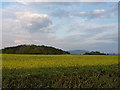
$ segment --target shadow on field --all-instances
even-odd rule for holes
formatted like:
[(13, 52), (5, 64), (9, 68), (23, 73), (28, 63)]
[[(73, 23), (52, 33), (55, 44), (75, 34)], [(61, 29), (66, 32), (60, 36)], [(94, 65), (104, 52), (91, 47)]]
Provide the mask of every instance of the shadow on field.
[(17, 68), (11, 69), (3, 68), (3, 78), (2, 80), (3, 88), (117, 88), (118, 86), (118, 80), (119, 74), (118, 69), (118, 65), (116, 64), (117, 65), (101, 66), (92, 66), (74, 67), (52, 67), (40, 68), (24, 69), (26, 68), (16, 69)]

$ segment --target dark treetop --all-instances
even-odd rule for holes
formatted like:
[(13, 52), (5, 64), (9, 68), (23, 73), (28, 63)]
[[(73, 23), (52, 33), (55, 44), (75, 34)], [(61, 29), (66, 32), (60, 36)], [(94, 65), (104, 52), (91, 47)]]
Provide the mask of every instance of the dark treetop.
[(47, 55), (52, 54), (71, 54), (69, 52), (61, 50), (62, 49), (53, 48), (55, 47), (50, 47), (42, 45), (43, 46), (31, 45), (21, 45), (12, 47), (7, 47), (3, 49), (2, 48), (2, 53), (5, 54), (49, 54)]

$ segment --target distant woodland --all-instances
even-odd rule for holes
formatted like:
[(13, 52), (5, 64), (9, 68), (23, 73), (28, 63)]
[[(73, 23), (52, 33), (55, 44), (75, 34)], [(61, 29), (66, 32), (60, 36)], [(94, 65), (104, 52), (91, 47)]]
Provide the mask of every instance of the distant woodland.
[[(40, 45), (19, 45), (17, 46), (9, 47), (3, 48), (5, 49), (0, 50), (0, 53), (2, 50), (2, 54), (39, 54), (50, 55), (54, 55), (69, 54), (74, 54), (70, 52), (72, 51), (66, 51), (59, 49), (58, 49), (54, 47), (47, 46), (43, 45), (39, 46)], [(88, 52), (84, 51), (85, 52), (81, 54), (84, 55), (107, 55), (109, 54), (98, 52), (100, 51), (94, 51), (90, 52), (86, 51)], [(73, 50), (75, 54), (77, 52), (79, 51), (78, 50), (76, 51), (77, 50)], [(79, 50), (80, 53), (81, 51), (84, 52), (82, 50)]]
[(109, 54), (98, 52), (100, 51), (93, 51), (91, 52), (87, 52), (83, 55), (107, 55)]
[(7, 47), (3, 49), (2, 48), (2, 53), (5, 54), (49, 54), (47, 55), (51, 54), (49, 55), (56, 54), (71, 54), (67, 51), (63, 51), (63, 50), (52, 47), (45, 46), (43, 45), (39, 46), (35, 45), (20, 45), (18, 46), (11, 47)]

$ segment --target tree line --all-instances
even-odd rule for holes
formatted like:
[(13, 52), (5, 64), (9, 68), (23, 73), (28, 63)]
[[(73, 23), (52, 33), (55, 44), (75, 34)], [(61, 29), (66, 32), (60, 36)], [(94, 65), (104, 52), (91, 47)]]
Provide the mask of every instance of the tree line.
[(52, 47), (45, 46), (43, 45), (39, 46), (35, 45), (21, 45), (12, 47), (7, 47), (3, 49), (2, 48), (2, 53), (5, 54), (71, 54), (67, 51), (63, 51), (63, 50)]
[(87, 52), (83, 55), (109, 55), (109, 54), (98, 52), (100, 51), (90, 51), (92, 52)]

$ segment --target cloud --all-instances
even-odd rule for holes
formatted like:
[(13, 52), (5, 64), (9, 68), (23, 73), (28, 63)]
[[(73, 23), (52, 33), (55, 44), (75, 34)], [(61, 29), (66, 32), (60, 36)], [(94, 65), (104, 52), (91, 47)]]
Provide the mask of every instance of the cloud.
[(81, 12), (78, 14), (83, 15), (92, 15), (105, 13), (105, 10), (103, 9), (96, 9), (98, 10), (94, 10), (89, 12)]
[[(71, 2), (67, 3), (63, 3), (66, 4), (65, 6), (62, 7), (64, 7), (67, 9), (54, 7), (53, 10), (54, 8), (56, 9), (51, 12), (52, 17), (53, 16), (55, 16), (61, 18), (65, 18), (76, 17), (80, 17), (90, 19), (94, 19), (95, 21), (95, 19), (99, 20), (103, 19), (114, 18), (116, 15), (117, 17), (117, 9), (118, 11), (117, 7), (117, 3), (113, 3), (111, 7), (110, 6), (109, 4), (111, 3), (106, 3), (106, 4), (102, 2), (103, 3), (94, 2), (86, 3), (88, 2), (74, 3), (69, 3)], [(86, 4), (90, 5), (89, 7), (91, 6), (92, 8), (93, 6), (96, 7), (96, 5), (98, 9), (94, 9), (89, 11), (89, 8), (88, 10), (88, 11), (84, 11), (85, 7), (81, 6), (84, 5), (88, 5)], [(106, 8), (106, 10), (103, 6), (103, 8), (99, 8), (99, 6), (101, 7), (102, 5), (108, 7), (108, 6), (111, 8)], [(68, 7), (66, 7), (68, 3), (69, 9)], [(78, 7), (73, 7), (71, 6), (75, 6), (74, 5)], [(71, 8), (74, 8), (72, 9), (70, 11), (70, 7)], [(75, 10), (79, 8), (80, 8), (79, 10)], [(62, 3), (59, 3), (59, 5), (62, 4)], [(53, 5), (53, 7), (55, 3), (56, 4), (55, 2)], [(83, 12), (82, 10), (83, 8)]]
[(100, 14), (105, 12), (105, 10), (103, 9), (99, 10), (94, 10), (92, 11), (94, 15), (95, 14)]
[(14, 40), (14, 42), (18, 44), (19, 43), (20, 44), (24, 42), (26, 40)]
[[(64, 36), (64, 37), (57, 40), (58, 42), (59, 40), (59, 45), (62, 47), (69, 49), (67, 50), (72, 49), (79, 49), (77, 48), (82, 49), (80, 48), (89, 50), (92, 49), (90, 50), (95, 49), (97, 49), (103, 51), (107, 50), (105, 49), (112, 51), (110, 52), (115, 51), (111, 48), (113, 48), (113, 46), (117, 48), (114, 50), (117, 50), (118, 38), (118, 27), (117, 23), (101, 25), (89, 22), (85, 22), (80, 25), (80, 23), (75, 23), (72, 25), (71, 26), (73, 27), (70, 27), (72, 31), (70, 31), (68, 31), (69, 33), (72, 32), (71, 33), (71, 35), (69, 34), (70, 35), (68, 36)], [(65, 46), (70, 46), (68, 47)]]
[(117, 9), (113, 11), (111, 10), (97, 9), (91, 11), (85, 12), (86, 11), (75, 12), (69, 11), (62, 9), (57, 9), (59, 10), (54, 10), (53, 13), (52, 11), (50, 15), (53, 16), (61, 18), (71, 18), (75, 17), (86, 18), (90, 20), (95, 20), (95, 19), (99, 20), (104, 19), (113, 18), (118, 15), (117, 14), (117, 12), (116, 14)]
[(46, 32), (45, 29), (46, 28), (48, 28), (52, 23), (51, 19), (50, 18), (47, 14), (42, 14), (27, 12), (16, 12), (17, 18), (17, 20), (21, 23), (22, 27), (26, 29), (31, 31), (32, 32), (40, 31), (45, 32)]
[(34, 43), (40, 43), (42, 41), (38, 40), (29, 40), (25, 39), (27, 40), (14, 40), (15, 43), (18, 44), (31, 43), (29, 42)]
[[(31, 6), (28, 7), (27, 5), (32, 5), (33, 3), (24, 5), (19, 4), (13, 7), (10, 6), (6, 7), (3, 13), (3, 46), (10, 46), (20, 44), (32, 44), (45, 45), (49, 45), (57, 47), (65, 50), (76, 49), (82, 49), (91, 50), (96, 49), (100, 50), (105, 51), (109, 50), (114, 51), (118, 48), (116, 47), (117, 43), (117, 24), (113, 22), (108, 21), (112, 19), (116, 20), (116, 18), (113, 18), (116, 14), (117, 9), (113, 10), (113, 9), (108, 10), (104, 8), (97, 8), (94, 4), (94, 9), (90, 11), (89, 10), (89, 9), (84, 11), (84, 8), (79, 10), (80, 6), (78, 9), (78, 7), (70, 8), (66, 7), (64, 3), (60, 4), (59, 3), (59, 7), (55, 8), (58, 4), (56, 4), (56, 6), (45, 4), (47, 5), (41, 4), (39, 7)], [(99, 17), (101, 21), (99, 22), (94, 19), (99, 19)], [(104, 22), (104, 18), (108, 18), (107, 21)], [(49, 7), (52, 7), (49, 9), (45, 9)], [(113, 46), (116, 48), (113, 50)], [(76, 5), (77, 4), (73, 4), (73, 6)], [(70, 5), (71, 7), (70, 3), (68, 6)], [(51, 9), (54, 8), (56, 9)], [(107, 17), (112, 17), (110, 18)], [(50, 33), (53, 32), (55, 33)]]
[(17, 21), (13, 23), (15, 23), (16, 26), (16, 24), (18, 25), (19, 23), (19, 27), (20, 27), (25, 30), (25, 29), (29, 31), (28, 32), (38, 31), (47, 33), (50, 32), (54, 32), (49, 30), (51, 30), (50, 26), (51, 28), (52, 26), (52, 21), (49, 15), (48, 15), (44, 13), (39, 13), (34, 10), (34, 12), (32, 8), (29, 8), (25, 6), (21, 6), (14, 3), (13, 5), (9, 5), (9, 6), (4, 8), (3, 10), (2, 8), (2, 14), (3, 22), (5, 21), (7, 24), (7, 19), (9, 23), (11, 20), (12, 24), (11, 22), (12, 25), (13, 21)]
[[(66, 17), (64, 18), (69, 17), (67, 18), (71, 17), (75, 17), (75, 16), (91, 19), (97, 19), (101, 20), (99, 19), (111, 18), (117, 15), (116, 11), (117, 11), (116, 7), (114, 10), (113, 7), (109, 7), (111, 8), (107, 10), (103, 9), (97, 9), (86, 12), (83, 11), (79, 12), (67, 11), (67, 10), (68, 7), (73, 8), (75, 7), (73, 6), (77, 6), (77, 7), (81, 5), (81, 4), (85, 4), (86, 3), (87, 5), (87, 2), (81, 2), (77, 3), (71, 2), (48, 2), (44, 3), (43, 1), (37, 2), (38, 1), (33, 2), (25, 1), (21, 0), (20, 2), (18, 1), (20, 3), (24, 4), (25, 5), (29, 5), (29, 7), (36, 7), (38, 10), (38, 8), (40, 9), (43, 4), (45, 7), (44, 9), (49, 10), (50, 10), (53, 12), (49, 15), (55, 16), (61, 18)], [(109, 3), (106, 2), (107, 3), (103, 2), (100, 2), (102, 0), (99, 0), (99, 2), (93, 2), (89, 2), (89, 5), (95, 5), (93, 6), (98, 5), (96, 6), (100, 5), (104, 5), (104, 6), (106, 5), (106, 7)], [(66, 9), (65, 9), (61, 7), (65, 7)], [(114, 8), (116, 5), (115, 3)]]
[(53, 32), (52, 29), (54, 26), (52, 25), (52, 21), (49, 15), (46, 14), (33, 12), (31, 9), (23, 7), (24, 6), (19, 7), (19, 5), (11, 5), (3, 9), (2, 10), (2, 15), (3, 17), (1, 21), (2, 21), (2, 47), (10, 46), (18, 44), (33, 43), (39, 43), (36, 41), (32, 41), (35, 40), (41, 40), (40, 38), (44, 39), (42, 40), (46, 39), (46, 40), (50, 39), (49, 34), (46, 33), (50, 33)]
[(107, 10), (101, 9), (97, 9), (87, 12), (82, 12), (76, 13), (76, 16), (84, 17), (90, 19), (95, 19), (99, 18), (99, 19), (103, 17), (104, 15), (105, 17), (106, 11)]

